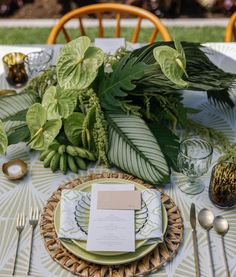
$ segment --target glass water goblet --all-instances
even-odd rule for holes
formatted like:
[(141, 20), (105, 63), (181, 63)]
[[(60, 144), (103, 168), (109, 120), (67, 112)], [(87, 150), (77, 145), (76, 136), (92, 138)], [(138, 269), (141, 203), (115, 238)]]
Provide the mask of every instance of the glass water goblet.
[(198, 138), (190, 138), (181, 142), (180, 144), (178, 156), (178, 166), (180, 171), (190, 179), (183, 185), (181, 185), (181, 190), (188, 194), (197, 194), (201, 193), (204, 189), (204, 185), (202, 181), (199, 177), (205, 174), (208, 170), (212, 160), (213, 149), (211, 145), (208, 141)]

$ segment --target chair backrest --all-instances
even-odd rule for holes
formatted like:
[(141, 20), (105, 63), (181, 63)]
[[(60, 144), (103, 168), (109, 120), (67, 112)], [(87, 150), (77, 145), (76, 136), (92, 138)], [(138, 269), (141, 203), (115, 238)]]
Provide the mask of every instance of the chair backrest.
[(224, 41), (227, 42), (236, 41), (236, 25), (235, 27), (236, 19), (236, 11), (230, 18), (230, 19), (226, 28)]
[(111, 3), (102, 3), (100, 4), (94, 4), (86, 6), (73, 10), (62, 17), (59, 21), (53, 28), (50, 33), (48, 37), (47, 43), (52, 44), (56, 43), (57, 35), (62, 31), (64, 35), (66, 42), (70, 42), (71, 38), (68, 32), (65, 27), (65, 24), (72, 19), (76, 18), (78, 21), (81, 35), (86, 35), (82, 17), (87, 14), (96, 14), (98, 21), (98, 33), (99, 37), (104, 37), (103, 18), (103, 13), (107, 12), (111, 12), (116, 14), (116, 20), (115, 37), (121, 37), (121, 14), (129, 14), (137, 17), (137, 23), (134, 29), (133, 35), (131, 40), (132, 44), (137, 42), (142, 20), (145, 19), (149, 21), (153, 24), (154, 29), (151, 34), (149, 38), (149, 43), (151, 43), (155, 40), (156, 36), (159, 32), (162, 37), (163, 41), (170, 41), (171, 38), (167, 30), (158, 17), (150, 12), (144, 9), (133, 6), (123, 4)]

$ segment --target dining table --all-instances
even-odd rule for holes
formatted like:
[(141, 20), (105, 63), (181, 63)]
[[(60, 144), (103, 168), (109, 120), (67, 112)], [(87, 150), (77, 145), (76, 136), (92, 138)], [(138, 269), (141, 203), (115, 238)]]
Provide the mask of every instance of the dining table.
[[(22, 159), (28, 164), (28, 174), (20, 180), (10, 180), (5, 177), (2, 171), (0, 171), (0, 276), (4, 277), (11, 276), (12, 269), (17, 239), (16, 224), (17, 213), (24, 213), (26, 217), (26, 224), (21, 236), (20, 245), (16, 268), (15, 276), (26, 276), (30, 245), (30, 226), (28, 222), (31, 207), (38, 207), (41, 212), (51, 194), (62, 184), (72, 180), (78, 175), (83, 176), (93, 173), (99, 173), (107, 171), (121, 171), (117, 168), (106, 168), (101, 165), (91, 163), (87, 170), (81, 170), (77, 173), (69, 172), (65, 175), (58, 171), (53, 174), (49, 168), (44, 168), (43, 163), (38, 159), (39, 155), (37, 151), (32, 151), (24, 142), (9, 146), (5, 155), (0, 156), (0, 168), (4, 162), (13, 159)], [(181, 189), (181, 184), (186, 176), (178, 174), (171, 174), (170, 182), (163, 187), (163, 191), (171, 197), (179, 209), (183, 219), (184, 229), (183, 239), (176, 255), (159, 270), (146, 276), (167, 277), (195, 277), (195, 264), (193, 251), (192, 232), (190, 222), (190, 205), (195, 202), (196, 214), (203, 208), (208, 208), (216, 215), (223, 215), (229, 221), (229, 230), (224, 239), (230, 276), (236, 277), (236, 209), (219, 209), (210, 201), (208, 190), (213, 166), (217, 163), (219, 155), (218, 149), (214, 149), (213, 158), (210, 168), (206, 174), (201, 177), (205, 186), (204, 191), (196, 195), (185, 194)], [(221, 105), (209, 101), (205, 91), (187, 91), (182, 91), (184, 104), (202, 110), (198, 113), (192, 115), (194, 119), (221, 131), (233, 141), (236, 141), (236, 106), (227, 109)], [(36, 277), (70, 277), (75, 276), (63, 268), (51, 258), (45, 248), (38, 224), (35, 230), (33, 244), (30, 275)], [(205, 51), (211, 61), (223, 70), (236, 74), (236, 43), (207, 43), (202, 46), (202, 51)], [(202, 277), (211, 276), (211, 264), (208, 249), (206, 232), (197, 221), (196, 228), (197, 232), (200, 272)], [(7, 52), (19, 52), (28, 53), (45, 49), (53, 53), (52, 63), (56, 63), (56, 57), (62, 45), (0, 45), (0, 61)], [(220, 236), (211, 228), (210, 233), (211, 246), (213, 254), (215, 277), (226, 277)], [(2, 61), (0, 64), (0, 89), (10, 88), (5, 79)], [(236, 105), (236, 86), (231, 88), (230, 93), (232, 99)]]

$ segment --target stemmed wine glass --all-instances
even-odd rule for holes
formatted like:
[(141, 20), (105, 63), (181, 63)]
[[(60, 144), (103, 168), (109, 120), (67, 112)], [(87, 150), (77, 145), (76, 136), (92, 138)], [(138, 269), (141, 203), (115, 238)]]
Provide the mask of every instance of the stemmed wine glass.
[(188, 194), (197, 194), (201, 193), (204, 189), (204, 185), (202, 180), (198, 178), (207, 172), (209, 167), (211, 163), (212, 157), (213, 149), (211, 145), (208, 141), (198, 138), (190, 138), (181, 142), (180, 144), (178, 156), (178, 166), (180, 171), (185, 175), (189, 177), (189, 179), (185, 184), (180, 187), (181, 190)]

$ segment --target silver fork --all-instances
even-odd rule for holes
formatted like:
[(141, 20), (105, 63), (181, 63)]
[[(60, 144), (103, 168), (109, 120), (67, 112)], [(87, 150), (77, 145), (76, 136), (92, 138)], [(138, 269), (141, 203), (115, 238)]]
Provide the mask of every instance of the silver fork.
[(38, 223), (39, 217), (39, 212), (38, 208), (34, 209), (31, 206), (30, 215), (29, 223), (31, 227), (31, 231), (30, 246), (30, 251), (29, 255), (28, 266), (27, 275), (31, 274), (30, 273), (30, 268), (31, 260), (32, 250), (33, 238), (34, 230)]
[(18, 253), (20, 237), (20, 235), (24, 228), (25, 222), (25, 217), (23, 213), (22, 214), (18, 214), (17, 216), (16, 225), (16, 230), (18, 231), (17, 242), (16, 250), (14, 258), (12, 274), (13, 275), (15, 274), (15, 270), (17, 257)]

